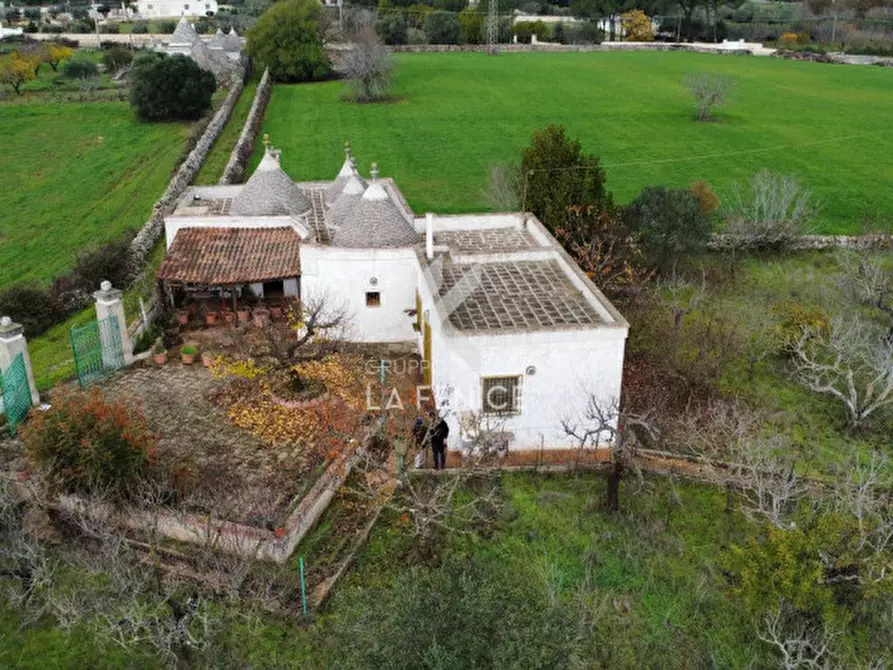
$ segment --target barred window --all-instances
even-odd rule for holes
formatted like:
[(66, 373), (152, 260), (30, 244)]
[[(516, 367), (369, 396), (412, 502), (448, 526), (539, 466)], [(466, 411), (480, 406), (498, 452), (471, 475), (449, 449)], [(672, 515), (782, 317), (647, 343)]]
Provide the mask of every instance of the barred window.
[(512, 415), (520, 413), (521, 376), (508, 376), (506, 377), (492, 377), (482, 378), (482, 414), (487, 415)]

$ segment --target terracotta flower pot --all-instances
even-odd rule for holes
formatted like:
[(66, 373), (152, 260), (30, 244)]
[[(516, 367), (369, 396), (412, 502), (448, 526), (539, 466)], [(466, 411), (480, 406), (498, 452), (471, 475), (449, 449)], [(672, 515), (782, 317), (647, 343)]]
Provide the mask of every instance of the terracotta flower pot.
[(209, 311), (205, 313), (205, 319), (206, 325), (211, 326), (217, 324), (218, 314), (216, 311)]
[(167, 352), (153, 354), (153, 358), (156, 365), (161, 366), (165, 365), (167, 362)]
[(251, 313), (248, 308), (240, 308), (237, 313), (239, 323), (247, 323), (250, 319)]
[(195, 315), (195, 314), (197, 310), (197, 304), (195, 303), (190, 303), (188, 306), (187, 310), (189, 315), (191, 316)]
[(186, 365), (190, 365), (194, 363), (195, 354), (181, 353), (181, 358), (182, 364)]
[(231, 310), (227, 310), (223, 312), (224, 319), (227, 324), (231, 324), (234, 322), (236, 314)]
[(189, 311), (185, 310), (179, 310), (177, 313), (177, 317), (179, 325), (187, 325), (189, 320), (189, 315), (190, 317)]
[(201, 357), (202, 363), (204, 367), (208, 368), (213, 364), (216, 359), (216, 355), (210, 352), (202, 352)]
[(261, 328), (266, 326), (269, 322), (270, 314), (270, 310), (263, 308), (259, 308), (254, 310), (253, 315), (255, 326)]
[(283, 313), (283, 309), (281, 305), (272, 305), (270, 308), (270, 314), (273, 319), (280, 319)]

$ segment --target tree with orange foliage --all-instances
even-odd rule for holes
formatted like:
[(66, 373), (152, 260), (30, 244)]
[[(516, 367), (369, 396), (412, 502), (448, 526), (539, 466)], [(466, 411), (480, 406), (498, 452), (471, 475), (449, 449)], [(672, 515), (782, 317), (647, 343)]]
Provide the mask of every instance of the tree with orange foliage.
[(636, 9), (625, 12), (621, 16), (621, 23), (627, 40), (631, 41), (648, 42), (653, 41), (654, 37), (654, 30), (651, 21), (642, 10)]

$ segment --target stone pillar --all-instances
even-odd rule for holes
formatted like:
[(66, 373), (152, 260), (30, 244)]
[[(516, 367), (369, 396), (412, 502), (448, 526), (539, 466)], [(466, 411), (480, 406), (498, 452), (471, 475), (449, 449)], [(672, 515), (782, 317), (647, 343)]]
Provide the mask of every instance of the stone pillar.
[(122, 301), (122, 291), (113, 288), (111, 282), (103, 281), (100, 286), (100, 290), (93, 293), (96, 303), (96, 312), (97, 320), (101, 321), (112, 315), (117, 317), (125, 363), (127, 366), (133, 361), (132, 346), (129, 339), (127, 324)]
[(22, 326), (13, 322), (9, 317), (3, 316), (0, 320), (0, 370), (5, 371), (13, 362), (19, 354), (23, 356), (32, 404), (36, 406), (40, 404), (40, 400), (34, 380), (31, 362)]

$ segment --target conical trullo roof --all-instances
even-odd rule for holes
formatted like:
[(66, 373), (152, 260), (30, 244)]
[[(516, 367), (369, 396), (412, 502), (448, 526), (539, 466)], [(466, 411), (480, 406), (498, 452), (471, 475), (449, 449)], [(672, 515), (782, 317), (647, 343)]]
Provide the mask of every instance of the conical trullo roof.
[(207, 44), (208, 48), (214, 50), (222, 50), (226, 48), (227, 43), (227, 39), (223, 32), (218, 28), (215, 34)]
[(226, 41), (226, 51), (240, 51), (242, 47), (242, 41), (234, 27), (231, 27), (229, 32), (225, 35)]
[(360, 199), (365, 189), (365, 186), (357, 175), (351, 175), (337, 199), (329, 211), (329, 220), (332, 225), (336, 227), (340, 226), (348, 215), (352, 210)]
[(381, 183), (377, 179), (377, 170), (373, 165), (373, 181), (344, 218), (340, 226), (335, 232), (332, 242), (333, 246), (348, 248), (379, 248), (411, 246), (419, 241), (419, 236), (392, 199)]
[(326, 197), (329, 202), (335, 201), (342, 192), (345, 186), (351, 177), (356, 177), (365, 189), (366, 184), (356, 167), (355, 161), (352, 155), (349, 142), (345, 142), (345, 159), (340, 170), (335, 179), (326, 190)]
[(195, 44), (201, 41), (201, 39), (190, 22), (183, 16), (178, 23), (176, 28), (170, 39), (170, 44)]
[(309, 198), (291, 179), (281, 168), (278, 157), (267, 145), (264, 157), (253, 174), (233, 201), (231, 208), (232, 213), (239, 216), (275, 216), (298, 215), (306, 212), (312, 207)]

